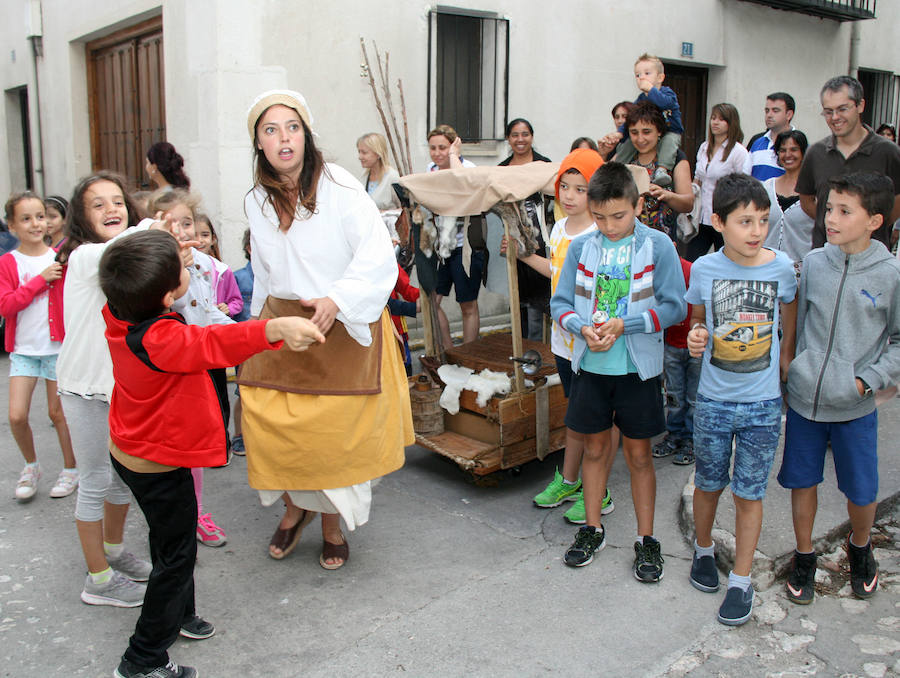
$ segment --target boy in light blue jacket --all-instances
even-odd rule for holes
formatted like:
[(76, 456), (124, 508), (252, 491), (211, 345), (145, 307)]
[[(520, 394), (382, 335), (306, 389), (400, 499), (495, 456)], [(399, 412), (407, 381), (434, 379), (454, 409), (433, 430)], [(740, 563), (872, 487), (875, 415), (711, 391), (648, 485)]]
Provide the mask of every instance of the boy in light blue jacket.
[(586, 436), (582, 467), (586, 520), (565, 556), (565, 563), (576, 568), (591, 563), (594, 554), (605, 546), (605, 531), (601, 524), (601, 505), (615, 452), (610, 443), (610, 428), (615, 423), (621, 431), (625, 458), (632, 476), (632, 491), (637, 523), (633, 572), (640, 582), (658, 582), (664, 574), (660, 543), (654, 538), (655, 476), (649, 439), (665, 431), (660, 375), (663, 369), (663, 330), (681, 321), (686, 313), (684, 280), (676, 250), (667, 235), (642, 225), (637, 219), (644, 205), (630, 170), (624, 164), (612, 162), (601, 167), (591, 179), (588, 190), (589, 206), (599, 231), (576, 240), (570, 245), (551, 304), (552, 317), (575, 336), (572, 366), (574, 372), (565, 422), (569, 428)]

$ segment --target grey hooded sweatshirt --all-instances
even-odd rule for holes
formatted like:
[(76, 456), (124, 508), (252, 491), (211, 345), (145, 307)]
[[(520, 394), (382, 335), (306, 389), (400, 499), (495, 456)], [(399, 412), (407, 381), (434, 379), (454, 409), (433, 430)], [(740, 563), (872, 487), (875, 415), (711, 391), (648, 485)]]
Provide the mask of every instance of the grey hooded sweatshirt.
[(812, 251), (804, 258), (798, 296), (797, 341), (795, 358), (788, 369), (787, 404), (800, 415), (810, 420), (824, 422), (844, 422), (867, 415), (875, 409), (874, 394), (860, 397), (855, 380), (859, 378), (876, 391), (900, 381), (900, 264), (879, 241), (872, 240), (867, 249), (857, 254), (847, 255), (837, 246), (830, 244)]

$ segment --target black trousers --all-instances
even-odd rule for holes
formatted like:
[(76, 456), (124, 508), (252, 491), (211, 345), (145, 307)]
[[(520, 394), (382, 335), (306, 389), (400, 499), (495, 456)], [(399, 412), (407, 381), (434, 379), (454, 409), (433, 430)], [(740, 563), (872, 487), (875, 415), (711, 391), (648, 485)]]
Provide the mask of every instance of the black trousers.
[(185, 467), (162, 473), (136, 473), (126, 468), (111, 457), (112, 466), (133, 493), (148, 523), (150, 555), (153, 567), (149, 579), (141, 613), (123, 658), (143, 668), (151, 668), (164, 665), (169, 662), (167, 651), (177, 638), (182, 624), (195, 614), (195, 607), (193, 574), (197, 553), (196, 530), (198, 515), (195, 492), (191, 471)]
[(227, 390), (228, 384), (226, 370), (225, 368), (216, 368), (208, 371), (212, 379), (223, 415), (226, 438), (226, 449), (230, 449), (230, 436), (229, 432), (230, 414), (230, 404)]
[(696, 236), (685, 245), (685, 259), (690, 262), (696, 261), (699, 257), (709, 253), (711, 245), (714, 251), (718, 251), (724, 244), (723, 236), (710, 225), (704, 224), (700, 224)]

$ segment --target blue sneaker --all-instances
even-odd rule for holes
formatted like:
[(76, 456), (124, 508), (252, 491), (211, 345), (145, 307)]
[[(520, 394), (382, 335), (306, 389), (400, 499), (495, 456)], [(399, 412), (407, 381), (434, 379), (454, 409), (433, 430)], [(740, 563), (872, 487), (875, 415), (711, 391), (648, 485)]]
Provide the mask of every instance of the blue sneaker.
[(690, 583), (697, 589), (701, 591), (710, 593), (715, 592), (719, 589), (719, 576), (714, 556), (705, 556), (699, 557), (695, 551), (693, 558), (690, 576)]
[(720, 623), (731, 626), (738, 626), (747, 622), (751, 616), (754, 599), (754, 591), (752, 586), (746, 591), (742, 588), (738, 586), (728, 588), (725, 598), (718, 612), (717, 618)]

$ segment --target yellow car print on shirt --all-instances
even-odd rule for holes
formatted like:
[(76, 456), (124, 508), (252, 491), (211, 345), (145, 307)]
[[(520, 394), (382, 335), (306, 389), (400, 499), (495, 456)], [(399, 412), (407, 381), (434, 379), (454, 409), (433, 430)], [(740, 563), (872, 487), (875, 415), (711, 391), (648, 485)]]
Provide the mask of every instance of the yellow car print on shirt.
[(769, 321), (762, 322), (726, 323), (716, 328), (713, 340), (713, 356), (719, 360), (726, 362), (742, 362), (755, 360), (767, 355), (771, 347), (773, 322)]

